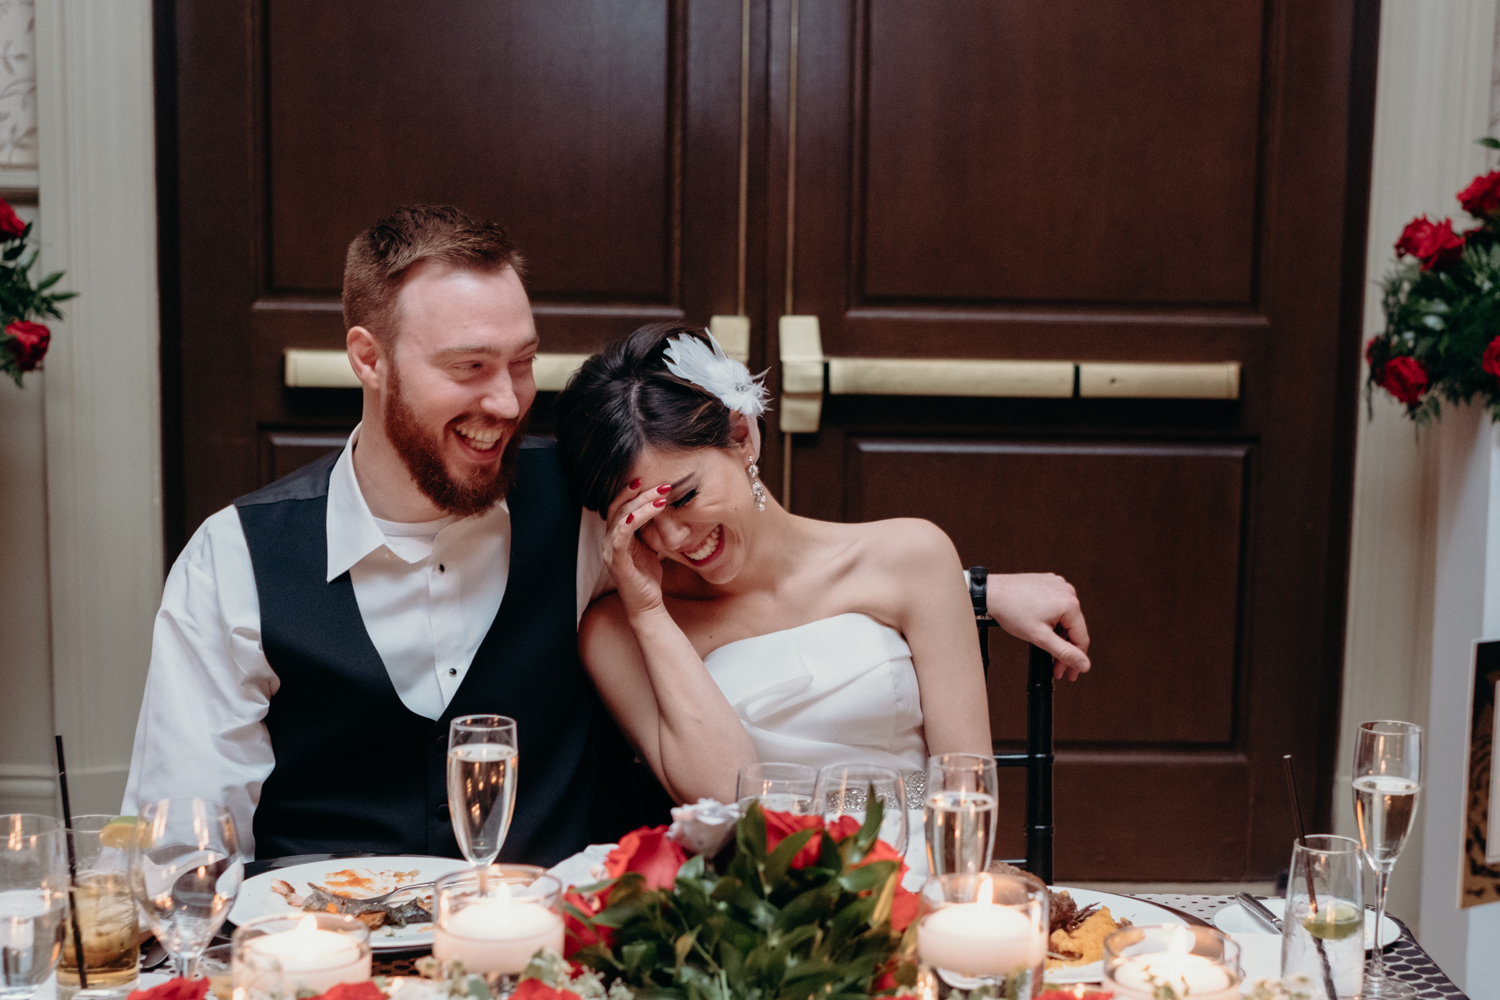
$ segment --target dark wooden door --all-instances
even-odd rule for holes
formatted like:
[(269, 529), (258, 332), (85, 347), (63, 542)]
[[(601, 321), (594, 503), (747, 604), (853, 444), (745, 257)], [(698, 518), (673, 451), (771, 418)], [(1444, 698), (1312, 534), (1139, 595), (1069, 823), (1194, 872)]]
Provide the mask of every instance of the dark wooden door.
[[(776, 1), (772, 18), (768, 310), (818, 316), (826, 357), (903, 360), (895, 380), (918, 381), (917, 359), (1063, 361), (1054, 399), (944, 397), (841, 390), (835, 359), (818, 431), (791, 436), (791, 501), (799, 513), (855, 520), (916, 514), (945, 526), (965, 559), (1001, 570), (1055, 570), (1076, 584), (1094, 636), (1094, 673), (1057, 691), (1057, 875), (1066, 878), (1203, 879), (1271, 876), (1286, 863), (1292, 833), (1279, 756), (1294, 752), (1323, 826), (1337, 715), (1368, 140), (1370, 24), (1356, 25), (1353, 4), (1175, 0), (936, 4), (919, 0)], [(1238, 399), (1099, 398), (1099, 362), (1157, 363), (1124, 371), (1148, 380), (1238, 364)], [(1022, 644), (999, 637), (990, 691), (996, 740), (1016, 746), (1024, 735)], [(1010, 851), (1021, 854), (1018, 810)]]
[[(448, 202), (505, 222), (530, 261), (529, 283), (545, 352), (578, 353), (650, 319), (749, 315), (752, 365), (775, 364), (781, 315), (817, 315), (836, 389), (843, 359), (1061, 362), (1081, 386), (1097, 362), (1239, 363), (1237, 400), (1093, 398), (1068, 386), (1046, 399), (877, 393), (822, 393), (818, 430), (783, 437), (773, 411), (764, 474), (798, 513), (840, 519), (926, 515), (951, 532), (965, 559), (1000, 571), (1054, 569), (1077, 584), (1095, 636), (1095, 674), (1058, 692), (1058, 877), (1175, 880), (1269, 875), (1285, 864), (1289, 830), (1278, 755), (1305, 761), (1307, 805), (1325, 826), (1337, 707), (1376, 9), (1285, 0), (945, 3), (904, 0), (550, 0), (544, 2), (241, 0), (204, 4), (157, 0), (166, 526), (171, 556), (207, 514), (336, 445), (358, 418), (357, 390), (285, 386), (285, 349), (342, 349), (338, 294), (344, 245), (375, 218), (402, 202)], [(1001, 745), (1020, 738), (1021, 644), (997, 637), (991, 716)], [(534, 426), (546, 430), (550, 398), (542, 395)]]

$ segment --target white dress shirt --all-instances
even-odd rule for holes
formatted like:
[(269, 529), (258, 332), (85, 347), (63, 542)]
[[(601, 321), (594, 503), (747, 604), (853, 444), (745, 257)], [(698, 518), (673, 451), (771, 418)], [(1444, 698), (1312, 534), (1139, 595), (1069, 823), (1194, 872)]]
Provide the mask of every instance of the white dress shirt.
[[(245, 855), (253, 857), (252, 815), (275, 761), (264, 719), (279, 681), (262, 651), (259, 603), (252, 563), (238, 513), (232, 505), (210, 516), (192, 537), (170, 571), (154, 627), (152, 656), (137, 728), (122, 814), (136, 814), (138, 803), (173, 797), (201, 797), (224, 801), (234, 814)], [(327, 503), (327, 581), (349, 572), (362, 620), (402, 702), (415, 713), (434, 720), (440, 717), (462, 680), (501, 603), (508, 581), (511, 528), (508, 507), (503, 501), (482, 515), (409, 524), (378, 520), (370, 512), (355, 476), (352, 457), (359, 433), (357, 426), (331, 472)], [(592, 600), (612, 586), (601, 556), (604, 522), (594, 513), (582, 511), (577, 560), (577, 617)]]

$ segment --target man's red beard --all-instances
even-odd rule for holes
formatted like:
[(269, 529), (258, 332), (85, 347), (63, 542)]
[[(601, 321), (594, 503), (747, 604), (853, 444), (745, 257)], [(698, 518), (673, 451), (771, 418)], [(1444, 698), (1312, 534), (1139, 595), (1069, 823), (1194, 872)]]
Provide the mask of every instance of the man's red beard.
[(499, 463), (494, 467), (477, 469), (467, 477), (453, 478), (442, 458), (442, 430), (436, 440), (425, 431), (417, 416), (403, 397), (397, 366), (392, 364), (389, 371), (388, 392), (384, 409), (385, 431), (414, 481), (425, 496), (446, 513), (466, 518), (487, 511), (507, 495), (514, 482), (518, 466), (517, 456), (530, 414), (513, 421), (486, 419), (478, 425), (507, 432), (509, 436)]

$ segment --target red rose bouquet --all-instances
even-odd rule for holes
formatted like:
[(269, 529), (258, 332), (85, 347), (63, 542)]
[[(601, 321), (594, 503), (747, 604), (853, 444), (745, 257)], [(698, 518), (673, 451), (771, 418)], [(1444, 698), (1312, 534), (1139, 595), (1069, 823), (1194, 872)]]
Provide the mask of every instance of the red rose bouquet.
[[(704, 855), (690, 857), (658, 827), (628, 834), (605, 862), (611, 879), (566, 895), (567, 959), (637, 993), (706, 997), (845, 996), (889, 992), (915, 981), (914, 942), (917, 897), (899, 886), (906, 865), (891, 847), (877, 838), (882, 811), (875, 796), (863, 826), (845, 818), (827, 827), (820, 818), (764, 811), (753, 803), (736, 827), (734, 844), (718, 854), (719, 869)], [(565, 982), (528, 987), (530, 1000), (559, 1000), (551, 991)]]
[(22, 222), (8, 203), (0, 198), (0, 372), (10, 375), (19, 387), (24, 373), (35, 369), (47, 352), (51, 336), (48, 327), (34, 319), (41, 318), (62, 318), (56, 304), (75, 297), (76, 293), (49, 291), (63, 277), (62, 272), (55, 272), (34, 283), (29, 273), (38, 257), (36, 250), (27, 253), (31, 224)]
[[(1405, 404), (1407, 415), (1420, 423), (1440, 415), (1440, 398), (1459, 405), (1478, 396), (1500, 420), (1500, 170), (1478, 176), (1457, 197), (1463, 209), (1478, 222), (1474, 227), (1456, 233), (1449, 218), (1437, 223), (1422, 216), (1409, 223), (1394, 246), (1401, 264), (1383, 282), (1386, 329), (1366, 345), (1370, 389), (1381, 388)], [(1478, 141), (1491, 149), (1500, 149), (1500, 140), (1486, 138)]]

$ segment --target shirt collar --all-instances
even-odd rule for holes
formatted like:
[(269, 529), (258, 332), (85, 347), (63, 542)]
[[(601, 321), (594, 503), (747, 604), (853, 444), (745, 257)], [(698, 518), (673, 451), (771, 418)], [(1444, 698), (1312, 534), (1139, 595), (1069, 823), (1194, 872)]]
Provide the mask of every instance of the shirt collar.
[(331, 582), (351, 568), (372, 552), (385, 546), (386, 540), (370, 512), (359, 486), (353, 467), (353, 455), (360, 429), (357, 425), (335, 464), (330, 477), (326, 517), (327, 559), (327, 582)]
[[(372, 515), (364, 498), (353, 467), (353, 455), (361, 427), (356, 426), (333, 468), (329, 483), (325, 531), (327, 539), (327, 582), (331, 582), (357, 564), (371, 553), (387, 547), (387, 539)], [(508, 501), (503, 500), (479, 517), (459, 520), (443, 531), (454, 530), (459, 525), (483, 525), (492, 530), (507, 530), (509, 525)]]

